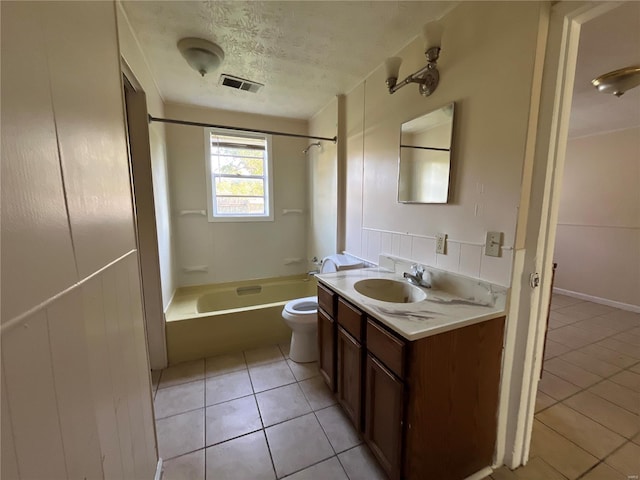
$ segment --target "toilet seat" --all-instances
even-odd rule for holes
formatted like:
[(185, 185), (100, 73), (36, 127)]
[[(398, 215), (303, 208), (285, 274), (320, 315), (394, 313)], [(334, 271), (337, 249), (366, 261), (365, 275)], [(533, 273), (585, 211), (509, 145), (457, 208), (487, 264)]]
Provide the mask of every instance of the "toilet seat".
[(284, 312), (290, 315), (301, 316), (314, 316), (317, 312), (318, 304), (318, 300), (317, 296), (311, 296), (309, 297), (305, 297), (293, 300), (287, 303), (284, 308)]

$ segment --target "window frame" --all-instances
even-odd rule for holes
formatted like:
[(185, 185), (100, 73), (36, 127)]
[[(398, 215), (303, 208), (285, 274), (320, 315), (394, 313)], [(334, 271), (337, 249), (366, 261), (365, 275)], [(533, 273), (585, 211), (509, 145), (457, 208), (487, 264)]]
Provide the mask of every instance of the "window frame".
[[(272, 142), (272, 136), (268, 134), (213, 128), (204, 128), (205, 152), (205, 164), (207, 191), (207, 213), (209, 222), (257, 222), (274, 221), (273, 167)], [(264, 139), (265, 141), (264, 185), (265, 215), (215, 215), (215, 209), (216, 196), (211, 167), (211, 135), (213, 134), (251, 138)]]

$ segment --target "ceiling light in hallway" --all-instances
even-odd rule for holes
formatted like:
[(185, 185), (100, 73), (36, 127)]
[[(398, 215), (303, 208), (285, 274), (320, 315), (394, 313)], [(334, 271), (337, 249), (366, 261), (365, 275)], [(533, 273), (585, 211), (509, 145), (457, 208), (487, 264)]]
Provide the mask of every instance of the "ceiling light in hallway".
[(599, 92), (606, 93), (611, 93), (618, 97), (622, 96), (626, 91), (640, 85), (640, 66), (631, 66), (606, 73), (592, 80), (591, 83), (597, 88)]

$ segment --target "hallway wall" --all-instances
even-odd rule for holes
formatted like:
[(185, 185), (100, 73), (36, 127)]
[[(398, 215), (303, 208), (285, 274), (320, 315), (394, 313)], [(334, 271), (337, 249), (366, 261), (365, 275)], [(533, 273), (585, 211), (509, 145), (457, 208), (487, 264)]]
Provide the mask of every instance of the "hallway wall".
[(573, 292), (640, 307), (640, 127), (568, 140), (562, 188), (554, 259), (558, 264), (555, 287)]

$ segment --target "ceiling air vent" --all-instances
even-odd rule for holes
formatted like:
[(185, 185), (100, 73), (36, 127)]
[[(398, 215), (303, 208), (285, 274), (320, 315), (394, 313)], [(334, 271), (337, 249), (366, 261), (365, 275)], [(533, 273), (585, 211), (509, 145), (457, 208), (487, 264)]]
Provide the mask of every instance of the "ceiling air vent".
[(226, 74), (221, 74), (219, 84), (225, 86), (236, 89), (255, 93), (259, 91), (264, 85), (256, 82)]

